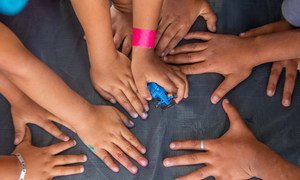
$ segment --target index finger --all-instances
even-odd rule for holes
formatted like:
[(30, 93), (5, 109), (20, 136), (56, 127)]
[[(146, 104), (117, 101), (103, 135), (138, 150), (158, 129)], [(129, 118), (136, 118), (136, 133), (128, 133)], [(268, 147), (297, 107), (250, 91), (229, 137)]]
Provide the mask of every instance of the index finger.
[[(180, 141), (175, 141), (171, 142), (170, 147), (173, 150), (202, 150), (201, 147), (201, 140), (182, 140)], [(214, 141), (216, 140), (202, 140), (203, 141), (205, 150), (210, 150), (214, 145)]]

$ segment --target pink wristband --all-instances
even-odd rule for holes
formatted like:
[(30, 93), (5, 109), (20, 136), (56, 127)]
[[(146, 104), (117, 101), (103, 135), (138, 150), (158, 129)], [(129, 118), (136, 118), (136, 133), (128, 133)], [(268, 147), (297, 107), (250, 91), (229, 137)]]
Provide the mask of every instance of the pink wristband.
[(155, 46), (156, 31), (154, 30), (150, 30), (135, 28), (133, 28), (133, 32), (132, 43), (133, 46), (144, 48), (154, 48)]

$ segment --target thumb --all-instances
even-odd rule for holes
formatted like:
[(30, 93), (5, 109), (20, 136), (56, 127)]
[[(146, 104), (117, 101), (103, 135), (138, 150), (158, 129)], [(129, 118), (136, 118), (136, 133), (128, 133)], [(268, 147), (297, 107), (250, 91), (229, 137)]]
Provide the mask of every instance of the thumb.
[(200, 12), (199, 15), (203, 17), (205, 20), (207, 24), (207, 28), (212, 32), (216, 32), (216, 29), (217, 17), (211, 7), (207, 1), (203, 1), (203, 3), (200, 8)]
[(15, 135), (14, 144), (16, 145), (20, 144), (23, 140), (25, 134), (25, 130), (26, 126), (23, 122), (22, 124), (22, 121), (14, 120), (13, 122), (15, 131)]
[(241, 127), (246, 127), (246, 126), (241, 117), (239, 113), (234, 106), (232, 106), (228, 99), (224, 99), (222, 104), (223, 108), (229, 119), (230, 123), (230, 128), (237, 129), (241, 129)]
[(137, 79), (136, 80), (136, 86), (140, 95), (141, 95), (141, 97), (147, 100), (151, 100), (152, 98), (152, 97), (148, 89), (147, 85), (147, 81), (144, 79), (139, 78)]
[(24, 142), (30, 143), (31, 145), (31, 132), (28, 126), (26, 126), (25, 137), (24, 138)]

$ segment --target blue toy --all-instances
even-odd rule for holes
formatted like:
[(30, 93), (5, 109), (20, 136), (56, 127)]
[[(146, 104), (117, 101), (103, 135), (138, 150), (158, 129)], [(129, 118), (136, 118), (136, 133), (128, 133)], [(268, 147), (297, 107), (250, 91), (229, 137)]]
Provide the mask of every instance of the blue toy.
[(0, 14), (8, 15), (12, 16), (17, 14), (22, 11), (28, 2), (28, 0), (0, 0)]
[(160, 107), (159, 106), (163, 109), (169, 108), (175, 104), (176, 104), (174, 100), (174, 96), (168, 96), (167, 93), (164, 88), (160, 86), (157, 83), (153, 82), (149, 82), (151, 83), (147, 83), (148, 88), (153, 98), (158, 100), (156, 107)]

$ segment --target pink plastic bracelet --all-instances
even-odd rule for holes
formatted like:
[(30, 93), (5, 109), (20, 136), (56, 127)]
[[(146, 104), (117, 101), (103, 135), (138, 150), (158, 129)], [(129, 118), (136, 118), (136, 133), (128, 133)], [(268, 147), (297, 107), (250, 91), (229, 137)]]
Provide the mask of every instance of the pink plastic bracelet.
[(132, 43), (133, 46), (144, 48), (154, 48), (155, 46), (156, 31), (154, 30), (149, 30), (143, 29), (133, 28), (133, 32)]

